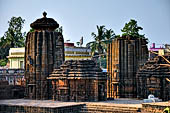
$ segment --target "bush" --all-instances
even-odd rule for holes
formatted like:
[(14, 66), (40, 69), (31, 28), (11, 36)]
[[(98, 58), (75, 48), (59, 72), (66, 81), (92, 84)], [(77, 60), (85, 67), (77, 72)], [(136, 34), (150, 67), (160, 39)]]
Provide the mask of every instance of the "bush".
[(0, 66), (6, 66), (7, 62), (7, 60), (5, 59), (1, 59), (0, 62)]

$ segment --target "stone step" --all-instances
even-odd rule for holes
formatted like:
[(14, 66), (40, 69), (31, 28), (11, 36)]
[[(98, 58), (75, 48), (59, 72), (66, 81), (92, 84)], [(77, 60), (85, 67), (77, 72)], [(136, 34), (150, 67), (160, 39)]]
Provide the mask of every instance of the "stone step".
[(135, 109), (136, 110), (132, 109), (103, 109), (89, 108), (82, 108), (81, 111), (84, 112), (118, 112), (131, 113), (137, 113), (137, 110)]
[(96, 107), (92, 106), (94, 107), (88, 107), (90, 106), (86, 107), (88, 106), (81, 108), (83, 109), (100, 109), (113, 110), (119, 109), (122, 110), (133, 110), (134, 111), (139, 109), (137, 108), (128, 108), (130, 107), (127, 108), (123, 107), (125, 108), (121, 107)]
[[(102, 106), (115, 107), (133, 107), (135, 106), (128, 106), (130, 105), (124, 106), (126, 105), (122, 106), (120, 105), (122, 104), (118, 105), (119, 104), (113, 105), (109, 104), (105, 105), (105, 104), (102, 105), (98, 104), (100, 105), (96, 104), (86, 104), (86, 106)], [(135, 108), (136, 108), (137, 107), (135, 107)]]
[(140, 113), (138, 112), (137, 112), (139, 108), (135, 107), (117, 106), (102, 105), (87, 104), (87, 105), (81, 108), (81, 113)]
[(107, 109), (131, 109), (138, 110), (138, 108), (134, 107), (109, 107), (97, 106), (87, 106), (83, 108), (95, 108), (104, 109), (102, 108)]
[(105, 105), (95, 105), (91, 104), (93, 105), (89, 104), (86, 104), (87, 107), (109, 107), (107, 108), (112, 107), (127, 108), (139, 108), (137, 107), (126, 106), (122, 106), (120, 105), (121, 106), (117, 106)]
[(122, 111), (114, 111), (108, 112), (110, 111), (103, 111), (105, 112), (101, 111), (81, 111), (78, 113), (139, 113), (137, 112)]
[(127, 111), (110, 111), (112, 112), (108, 111), (103, 111), (105, 112), (101, 111), (81, 111), (78, 113), (138, 113), (140, 112)]
[(128, 111), (126, 110), (131, 111), (137, 111), (139, 109), (118, 109), (120, 108), (112, 109), (108, 109), (104, 108), (106, 109), (99, 108), (101, 109), (95, 108), (82, 108), (82, 110), (102, 110), (109, 111), (122, 110), (120, 111), (124, 110)]
[(103, 112), (95, 111), (97, 112), (93, 111), (81, 111), (78, 113), (138, 113), (136, 112), (123, 112), (117, 111), (107, 112)]

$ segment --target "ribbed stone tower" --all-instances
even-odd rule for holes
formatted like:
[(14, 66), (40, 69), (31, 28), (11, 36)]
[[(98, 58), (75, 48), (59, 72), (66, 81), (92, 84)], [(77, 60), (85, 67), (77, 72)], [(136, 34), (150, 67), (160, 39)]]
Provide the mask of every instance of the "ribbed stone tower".
[(26, 84), (26, 88), (25, 95), (26, 93), (26, 98), (35, 99), (39, 99), (43, 100), (49, 98), (48, 92), (49, 88), (49, 84), (46, 78), (47, 78), (52, 71), (57, 68), (63, 63), (64, 59), (64, 42), (62, 34), (58, 32), (53, 31), (60, 26), (59, 25), (54, 19), (46, 17), (47, 13), (45, 11), (43, 14), (43, 18), (38, 19), (30, 25), (34, 30), (33, 32), (29, 32), (27, 35), (26, 39), (25, 56), (25, 74)]
[(143, 38), (128, 36), (123, 36), (114, 39), (110, 45), (109, 43), (107, 54), (107, 68), (109, 76), (108, 78), (107, 85), (107, 97), (110, 98), (136, 98), (137, 94), (137, 78), (136, 74), (140, 66), (141, 66), (147, 61), (148, 57), (147, 39)]

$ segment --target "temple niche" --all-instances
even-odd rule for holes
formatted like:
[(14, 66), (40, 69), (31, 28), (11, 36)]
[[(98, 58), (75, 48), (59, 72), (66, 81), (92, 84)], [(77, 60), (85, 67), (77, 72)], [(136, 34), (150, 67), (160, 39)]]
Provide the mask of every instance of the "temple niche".
[(54, 19), (46, 17), (47, 13), (45, 11), (43, 14), (43, 18), (38, 19), (30, 25), (33, 30), (33, 32), (28, 32), (26, 39), (25, 56), (25, 72), (26, 86), (25, 95), (26, 93), (26, 98), (35, 99), (49, 99), (49, 83), (47, 79), (47, 78), (52, 71), (57, 68), (63, 63), (64, 59), (64, 41), (63, 37), (61, 33), (55, 31), (55, 29), (59, 27), (59, 25)]
[(106, 74), (102, 72), (102, 71), (96, 64), (93, 60), (67, 60), (69, 61), (65, 61), (64, 64), (61, 65), (59, 69), (55, 69), (52, 73), (48, 78), (51, 83), (52, 83), (51, 90), (51, 95), (53, 100), (64, 101), (76, 101), (74, 102), (81, 101), (101, 101), (106, 100), (106, 96), (107, 88), (106, 89), (107, 78)]

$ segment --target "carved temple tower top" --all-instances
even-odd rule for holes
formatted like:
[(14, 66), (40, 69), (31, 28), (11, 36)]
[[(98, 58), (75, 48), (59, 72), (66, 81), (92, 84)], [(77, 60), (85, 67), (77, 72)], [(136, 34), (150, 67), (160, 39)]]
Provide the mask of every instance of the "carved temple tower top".
[(55, 20), (51, 18), (46, 18), (47, 14), (45, 11), (42, 18), (38, 19), (30, 25), (33, 30), (33, 32), (29, 32), (27, 35), (26, 39), (25, 56), (25, 71), (26, 87), (26, 91), (25, 93), (27, 98), (34, 99), (49, 99), (49, 93), (48, 95), (49, 87), (47, 78), (52, 71), (60, 66), (64, 61), (64, 41), (63, 37), (61, 33), (55, 31), (55, 29), (59, 27), (59, 25)]
[(47, 16), (47, 14), (45, 11), (43, 14), (43, 18), (38, 19), (30, 25), (31, 27), (32, 28), (36, 30), (46, 30), (53, 31), (60, 26), (59, 25), (53, 18), (49, 18), (45, 17)]

